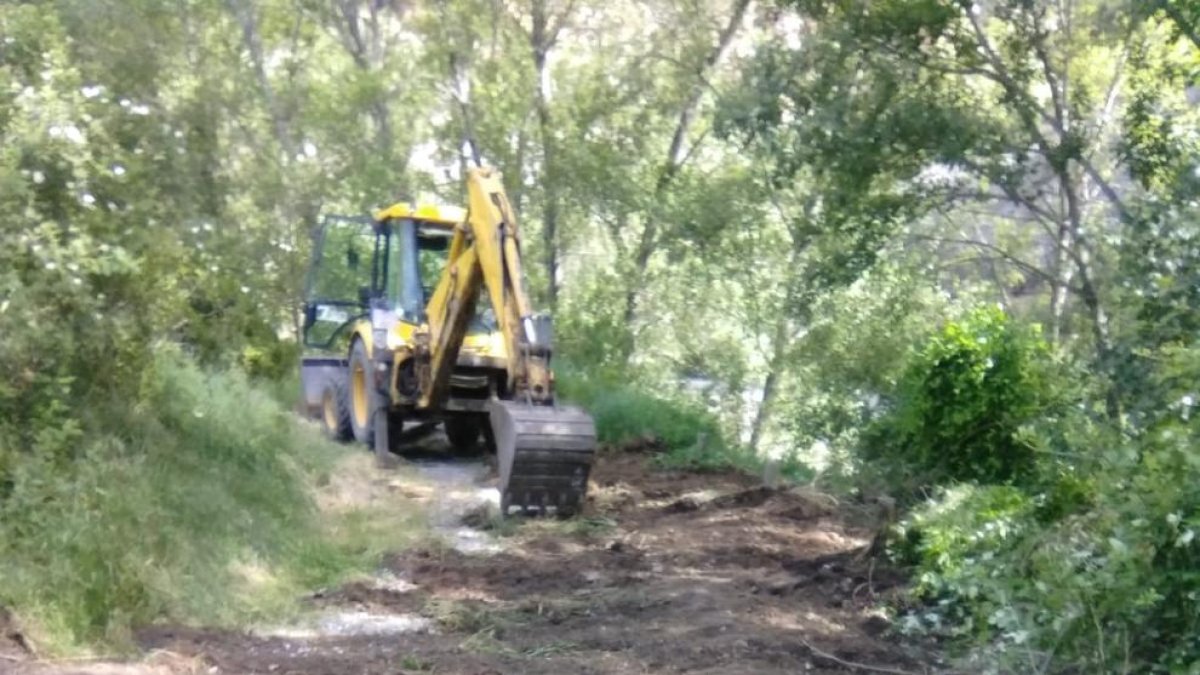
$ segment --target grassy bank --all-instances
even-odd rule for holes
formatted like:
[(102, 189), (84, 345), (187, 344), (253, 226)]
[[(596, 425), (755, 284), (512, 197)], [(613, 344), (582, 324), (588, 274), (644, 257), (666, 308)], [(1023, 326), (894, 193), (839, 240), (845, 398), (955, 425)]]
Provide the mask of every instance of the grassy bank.
[(139, 402), (106, 404), (103, 428), (84, 435), (73, 462), (40, 462), (32, 452), (17, 465), (7, 495), (0, 503), (0, 604), (15, 610), (25, 630), (47, 651), (60, 653), (101, 646), (107, 649), (130, 645), (131, 627), (159, 620), (225, 625), (280, 619), (297, 610), (296, 599), (307, 590), (373, 567), (381, 551), (401, 545), (419, 529), (410, 517), (397, 513), (372, 513), (343, 505), (318, 508), (322, 490), (338, 487), (333, 468), (353, 450), (330, 444), (291, 414), (271, 393), (238, 374), (205, 372), (177, 354), (161, 353), (145, 373)]

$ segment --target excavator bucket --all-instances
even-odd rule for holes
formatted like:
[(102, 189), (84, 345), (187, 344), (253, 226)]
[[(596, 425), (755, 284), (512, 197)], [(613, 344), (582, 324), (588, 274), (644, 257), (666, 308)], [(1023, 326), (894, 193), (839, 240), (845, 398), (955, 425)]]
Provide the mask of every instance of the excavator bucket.
[(502, 515), (507, 516), (513, 506), (526, 513), (569, 515), (577, 513), (582, 506), (596, 444), (595, 426), (591, 416), (578, 408), (528, 404), (512, 401), (493, 400), (489, 407), (489, 416), (495, 442), (500, 482)]

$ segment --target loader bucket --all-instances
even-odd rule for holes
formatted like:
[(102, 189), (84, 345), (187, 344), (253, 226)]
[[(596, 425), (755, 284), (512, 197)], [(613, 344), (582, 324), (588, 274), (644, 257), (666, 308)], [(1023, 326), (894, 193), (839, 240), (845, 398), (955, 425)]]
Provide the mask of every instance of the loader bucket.
[(526, 513), (570, 515), (578, 512), (582, 506), (596, 444), (595, 426), (591, 417), (579, 408), (533, 405), (511, 401), (493, 400), (489, 405), (489, 418), (495, 442), (500, 483), (502, 515), (507, 515), (513, 506)]

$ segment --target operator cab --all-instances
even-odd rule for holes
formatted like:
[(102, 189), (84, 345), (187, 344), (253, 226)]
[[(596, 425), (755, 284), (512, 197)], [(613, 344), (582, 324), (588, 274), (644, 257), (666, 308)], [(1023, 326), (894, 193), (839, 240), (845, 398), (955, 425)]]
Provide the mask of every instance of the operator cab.
[[(392, 316), (397, 321), (417, 327), (426, 320), (425, 309), (445, 267), (455, 226), (466, 217), (461, 208), (400, 203), (378, 213), (374, 218), (331, 216), (325, 218), (314, 247), (313, 261), (306, 286), (306, 303), (303, 341), (306, 347), (337, 353), (343, 352), (352, 326), (357, 320), (369, 317), (374, 309)], [(468, 336), (492, 333), (497, 328), (489, 302), (479, 302)]]

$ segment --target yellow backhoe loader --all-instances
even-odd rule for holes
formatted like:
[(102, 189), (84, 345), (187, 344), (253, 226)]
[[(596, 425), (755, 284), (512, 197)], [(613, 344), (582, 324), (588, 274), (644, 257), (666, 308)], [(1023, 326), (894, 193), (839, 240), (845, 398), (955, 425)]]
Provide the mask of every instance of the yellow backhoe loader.
[(585, 412), (556, 403), (552, 359), (551, 317), (534, 312), (525, 288), (520, 232), (497, 171), (474, 167), (467, 174), (468, 209), (398, 203), (369, 218), (327, 217), (320, 231), (307, 284), (304, 335), (307, 352), (300, 365), (308, 412), (321, 420), (329, 436), (371, 445), (382, 462), (403, 451), (406, 440), (441, 422), (453, 449), (467, 453), (485, 447), (495, 451), (503, 514), (517, 507), (524, 512), (573, 514), (582, 506), (595, 447), (594, 421)]

